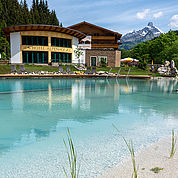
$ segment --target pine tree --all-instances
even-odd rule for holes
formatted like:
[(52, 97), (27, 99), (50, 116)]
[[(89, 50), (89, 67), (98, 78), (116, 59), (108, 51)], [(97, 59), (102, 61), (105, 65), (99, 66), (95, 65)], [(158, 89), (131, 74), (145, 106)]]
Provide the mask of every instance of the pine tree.
[[(50, 11), (49, 9), (47, 0), (34, 0), (32, 1), (32, 5), (30, 9), (28, 7), (26, 0), (21, 0), (19, 4), (19, 0), (0, 0), (0, 53), (5, 52), (8, 57), (10, 56), (10, 49), (9, 44), (2, 30), (3, 27), (18, 25), (31, 24), (40, 24), (55, 25), (59, 25), (59, 21), (58, 20), (56, 14), (54, 10)], [(62, 26), (61, 22), (60, 26)]]
[(51, 14), (50, 15), (50, 25), (54, 25), (59, 26), (59, 22), (56, 15), (55, 10), (52, 10)]

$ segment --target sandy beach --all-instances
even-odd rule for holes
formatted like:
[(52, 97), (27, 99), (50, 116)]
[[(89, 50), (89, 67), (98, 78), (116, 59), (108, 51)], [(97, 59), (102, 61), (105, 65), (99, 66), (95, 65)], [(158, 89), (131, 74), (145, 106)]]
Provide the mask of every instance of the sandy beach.
[[(136, 155), (136, 163), (139, 167), (138, 173), (138, 177), (143, 178), (178, 178), (178, 153), (176, 152), (174, 156), (175, 157), (171, 159), (169, 158), (171, 146), (171, 137), (167, 137), (165, 138), (158, 141), (158, 142), (151, 145), (143, 149), (139, 152)], [(128, 178), (132, 176), (133, 169), (132, 164), (131, 158), (127, 158), (115, 167), (109, 169), (104, 172), (102, 176), (98, 176), (98, 178)], [(159, 173), (155, 173), (149, 170), (156, 167), (163, 168)]]

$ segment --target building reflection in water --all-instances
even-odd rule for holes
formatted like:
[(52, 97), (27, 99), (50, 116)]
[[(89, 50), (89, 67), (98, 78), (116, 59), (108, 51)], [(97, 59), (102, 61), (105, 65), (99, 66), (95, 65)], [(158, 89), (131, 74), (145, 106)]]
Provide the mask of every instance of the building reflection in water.
[[(7, 103), (9, 112), (5, 112), (4, 116), (8, 120), (0, 120), (0, 125), (8, 128), (8, 133), (0, 129), (0, 135), (4, 138), (11, 138), (4, 147), (9, 148), (18, 140), (21, 140), (24, 135), (29, 139), (30, 135), (36, 135), (35, 138), (45, 137), (50, 134), (51, 130), (55, 131), (56, 126), (63, 121), (75, 121), (83, 123), (93, 122), (97, 119), (104, 118), (108, 115), (117, 114), (121, 112), (126, 113), (143, 113), (145, 117), (146, 115), (149, 116), (150, 112), (153, 112), (165, 115), (165, 116), (176, 115), (178, 104), (170, 105), (172, 101), (176, 99), (174, 92), (173, 92), (178, 85), (177, 80), (124, 80), (120, 79), (116, 80), (112, 79), (107, 80), (105, 79), (74, 79), (76, 80), (68, 79), (62, 79), (58, 80), (41, 80), (41, 85), (39, 85), (39, 81), (33, 80), (30, 85), (28, 81), (14, 80), (11, 84), (11, 91), (17, 91), (4, 96)], [(32, 92), (25, 92), (28, 90), (35, 90)], [(0, 104), (3, 105), (3, 101), (0, 100)], [(41, 88), (45, 91), (40, 91)], [(13, 112), (11, 112), (11, 107)], [(169, 94), (173, 93), (173, 95)]]

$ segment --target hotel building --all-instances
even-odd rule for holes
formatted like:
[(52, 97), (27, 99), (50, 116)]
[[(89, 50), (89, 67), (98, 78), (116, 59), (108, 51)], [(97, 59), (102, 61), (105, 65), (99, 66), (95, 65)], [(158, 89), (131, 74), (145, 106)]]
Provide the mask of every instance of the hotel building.
[[(121, 52), (118, 50), (119, 46), (119, 41), (122, 35), (116, 32), (111, 31), (106, 29), (86, 22), (84, 22), (71, 26), (67, 28), (57, 26), (43, 25), (24, 25), (8, 27), (3, 29), (6, 36), (10, 42), (11, 51), (11, 55), (10, 64), (20, 64), (24, 63), (33, 64), (44, 64), (59, 63), (57, 62), (68, 64), (84, 64), (88, 66), (99, 66), (103, 60), (109, 66), (115, 67), (119, 67), (120, 65)], [(78, 59), (75, 54), (77, 47), (81, 48), (83, 55)]]
[(51, 62), (74, 63), (79, 62), (75, 56), (74, 51), (77, 47), (80, 40), (86, 36), (86, 35), (81, 32), (71, 29), (61, 27), (57, 26), (39, 25), (23, 25), (21, 26), (16, 26), (5, 28), (3, 29), (7, 37), (10, 41), (11, 53), (11, 58), (10, 63), (13, 64), (29, 63), (40, 64), (50, 64)]
[(107, 66), (116, 67), (120, 67), (121, 51), (118, 50), (120, 42), (120, 39), (122, 35), (118, 33), (89, 23), (84, 21), (78, 24), (70, 26), (68, 28), (77, 30), (87, 35), (84, 39), (79, 40), (79, 46), (83, 51), (83, 58), (80, 60), (89, 66), (100, 66), (101, 64), (101, 60), (104, 60), (107, 65)]

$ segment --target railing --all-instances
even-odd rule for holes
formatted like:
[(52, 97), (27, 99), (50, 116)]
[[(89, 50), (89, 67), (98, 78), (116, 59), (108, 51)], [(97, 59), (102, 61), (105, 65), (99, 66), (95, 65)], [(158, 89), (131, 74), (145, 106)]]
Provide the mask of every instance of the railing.
[(92, 36), (92, 40), (115, 40), (115, 36)]
[(119, 44), (92, 44), (91, 47), (94, 48), (119, 48)]

